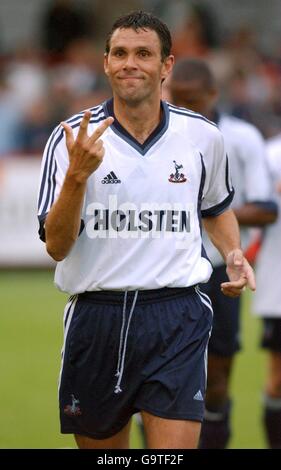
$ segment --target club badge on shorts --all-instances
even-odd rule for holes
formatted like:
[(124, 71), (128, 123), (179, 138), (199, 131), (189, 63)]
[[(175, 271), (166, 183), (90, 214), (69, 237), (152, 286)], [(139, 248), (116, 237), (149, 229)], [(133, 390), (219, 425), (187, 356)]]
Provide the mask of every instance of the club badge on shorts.
[(74, 395), (73, 394), (71, 395), (72, 403), (71, 405), (67, 405), (64, 409), (64, 414), (68, 415), (69, 416), (80, 416), (82, 413), (80, 407), (76, 405), (80, 404), (80, 401), (76, 399)]

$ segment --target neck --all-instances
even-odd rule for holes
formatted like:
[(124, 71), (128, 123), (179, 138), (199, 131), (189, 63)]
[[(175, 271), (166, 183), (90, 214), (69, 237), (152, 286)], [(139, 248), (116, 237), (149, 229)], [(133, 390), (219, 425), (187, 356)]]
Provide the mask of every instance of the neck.
[(160, 98), (151, 102), (131, 103), (125, 102), (118, 97), (114, 96), (113, 107), (114, 105), (114, 113), (116, 118), (123, 127), (139, 142), (143, 144), (153, 131), (158, 125), (161, 119), (161, 114), (162, 112), (160, 104)]
[(216, 108), (215, 109), (209, 110), (205, 115), (205, 117), (208, 117), (206, 118), (212, 121), (217, 122), (218, 118), (219, 118), (219, 114)]

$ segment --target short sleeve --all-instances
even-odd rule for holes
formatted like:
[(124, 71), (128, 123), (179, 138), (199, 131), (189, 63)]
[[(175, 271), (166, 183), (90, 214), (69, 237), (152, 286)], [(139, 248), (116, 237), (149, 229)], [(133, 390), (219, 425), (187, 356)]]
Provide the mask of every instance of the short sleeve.
[(46, 145), (43, 155), (41, 166), (40, 179), (38, 197), (38, 212), (37, 212), (39, 223), (39, 236), (42, 241), (45, 241), (44, 225), (48, 212), (56, 200), (59, 194), (69, 165), (68, 154), (65, 143), (64, 132), (62, 127), (58, 126), (51, 135)]
[(251, 126), (248, 125), (242, 148), (243, 156), (244, 182), (245, 180), (244, 188), (245, 198), (246, 202), (252, 202), (265, 201), (270, 199), (272, 190), (271, 183), (270, 173), (266, 159), (266, 149), (264, 140), (258, 131)]
[(224, 142), (222, 134), (216, 128), (216, 133), (213, 140), (208, 147), (206, 155), (202, 155), (204, 168), (205, 168), (205, 182), (203, 192), (203, 197), (201, 207), (201, 213), (202, 217), (217, 216), (226, 210), (232, 202), (234, 194), (234, 189), (231, 182), (228, 160), (225, 150)]
[(281, 136), (279, 137), (275, 138), (274, 138), (268, 141), (266, 148), (266, 153), (267, 161), (270, 173), (271, 176), (273, 181), (279, 181), (281, 177)]

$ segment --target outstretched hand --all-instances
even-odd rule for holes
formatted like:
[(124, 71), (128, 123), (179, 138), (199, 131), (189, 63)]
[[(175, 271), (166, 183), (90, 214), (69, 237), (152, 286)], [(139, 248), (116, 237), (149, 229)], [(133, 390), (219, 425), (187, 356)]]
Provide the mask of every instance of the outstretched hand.
[(82, 119), (76, 139), (74, 139), (72, 127), (63, 121), (61, 124), (65, 131), (66, 139), (66, 146), (68, 151), (70, 164), (69, 165), (68, 173), (76, 176), (79, 180), (84, 181), (99, 167), (103, 159), (105, 151), (102, 140), (100, 138), (107, 128), (113, 123), (114, 119), (111, 116), (104, 120), (100, 126), (95, 130), (91, 136), (88, 135), (88, 126), (91, 116), (91, 111), (86, 111)]
[(229, 278), (229, 282), (225, 282), (221, 284), (221, 289), (223, 293), (227, 296), (232, 297), (236, 297), (240, 295), (244, 291), (246, 287), (249, 287), (253, 292), (256, 288), (255, 277), (254, 272), (252, 268), (244, 256), (242, 250), (238, 249), (235, 249), (228, 254), (226, 261), (226, 271)]

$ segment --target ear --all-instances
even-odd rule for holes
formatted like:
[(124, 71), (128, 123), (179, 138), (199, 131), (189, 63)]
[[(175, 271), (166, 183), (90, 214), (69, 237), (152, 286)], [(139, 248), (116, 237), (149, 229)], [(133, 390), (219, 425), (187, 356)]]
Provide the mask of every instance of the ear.
[(108, 53), (104, 53), (104, 70), (106, 75), (108, 75)]
[(172, 70), (174, 63), (175, 60), (173, 55), (169, 55), (171, 56), (166, 57), (163, 62), (161, 76), (162, 80), (165, 80), (168, 76)]

